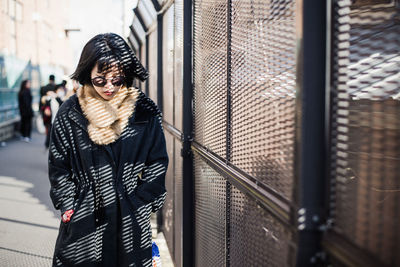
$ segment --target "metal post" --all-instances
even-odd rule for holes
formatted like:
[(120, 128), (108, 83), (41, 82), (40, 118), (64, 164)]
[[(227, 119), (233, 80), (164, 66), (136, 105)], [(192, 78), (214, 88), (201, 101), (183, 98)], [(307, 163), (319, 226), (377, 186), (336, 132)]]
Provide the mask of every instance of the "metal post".
[(192, 0), (183, 0), (183, 6), (184, 10), (183, 15), (183, 106), (182, 110), (183, 116), (183, 146), (182, 150), (183, 162), (183, 182), (182, 189), (183, 193), (182, 216), (182, 232), (183, 236), (182, 245), (183, 250), (182, 253), (182, 260), (183, 266), (194, 266), (194, 187), (193, 164), (193, 155), (191, 150), (191, 146), (193, 135), (193, 100), (192, 49)]
[(326, 178), (325, 173), (326, 156), (325, 149), (325, 92), (326, 58), (326, 1), (302, 0), (302, 15), (302, 38), (298, 60), (298, 76), (299, 104), (298, 123), (300, 127), (298, 139), (298, 172), (300, 176), (299, 183), (298, 238), (298, 245), (297, 266), (309, 266), (320, 262), (321, 240), (322, 234), (319, 228), (324, 223), (325, 191)]
[[(162, 47), (163, 43), (163, 15), (158, 13), (157, 18), (157, 105), (162, 112), (163, 112), (163, 75), (162, 71), (163, 69), (163, 55), (162, 51), (163, 51)], [(162, 226), (163, 222), (163, 213), (160, 211), (157, 216), (157, 223), (158, 231), (161, 231)], [(155, 6), (157, 11), (161, 8), (159, 5)], [(157, 1), (153, 1), (154, 4), (154, 2), (159, 3)]]
[[(231, 66), (232, 68), (231, 59), (231, 53), (232, 49), (231, 45), (232, 41), (232, 0), (228, 0), (227, 3), (227, 114), (226, 137), (226, 165), (229, 165), (231, 158), (231, 108)], [(230, 266), (230, 250), (231, 234), (230, 230), (231, 218), (231, 194), (232, 188), (231, 184), (227, 179), (226, 184), (226, 211), (225, 234), (225, 266), (228, 267)]]

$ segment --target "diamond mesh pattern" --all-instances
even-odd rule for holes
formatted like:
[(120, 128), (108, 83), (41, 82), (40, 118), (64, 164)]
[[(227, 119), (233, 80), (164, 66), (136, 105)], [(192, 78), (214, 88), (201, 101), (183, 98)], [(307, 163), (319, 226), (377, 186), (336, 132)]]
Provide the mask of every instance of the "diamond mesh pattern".
[(174, 251), (175, 267), (182, 267), (182, 237), (183, 233), (182, 232), (182, 205), (183, 201), (182, 196), (183, 193), (182, 188), (182, 182), (183, 177), (182, 172), (182, 158), (180, 155), (181, 148), (182, 148), (181, 144), (178, 140), (174, 139), (175, 147), (174, 162), (173, 160), (174, 168), (174, 211), (175, 209), (174, 216), (174, 233), (175, 237), (174, 242)]
[(226, 10), (227, 6), (226, 1), (204, 0), (204, 1), (194, 1), (194, 89), (194, 102), (195, 140), (219, 155), (225, 158), (226, 150), (226, 127), (227, 105), (226, 101), (227, 75), (227, 48), (227, 33)]
[(294, 17), (295, 1), (271, 1), (233, 0), (232, 50), (232, 153), (231, 160), (234, 165), (240, 168), (276, 190), (288, 199), (292, 199), (293, 171), (293, 156), (295, 125), (295, 50), (296, 46)]
[(157, 61), (158, 56), (157, 51), (157, 30), (155, 30), (148, 36), (149, 48), (150, 51), (149, 56), (148, 68), (149, 74), (148, 83), (149, 81), (149, 97), (157, 104), (158, 104), (157, 99), (157, 67), (158, 59)]
[(195, 218), (195, 246), (196, 250), (195, 257), (195, 266), (225, 266), (225, 235), (226, 213), (226, 180), (217, 173), (196, 155), (195, 158)]
[(236, 188), (232, 186), (231, 200), (231, 235), (230, 244), (231, 266), (275, 266), (279, 267), (284, 266), (294, 266), (295, 252), (292, 240), (292, 234), (288, 231), (272, 217), (267, 213), (251, 199), (242, 193)]
[(163, 119), (170, 124), (174, 125), (174, 94), (172, 88), (174, 88), (174, 30), (174, 6), (172, 5), (165, 13), (163, 17)]
[(175, 211), (174, 202), (174, 172), (173, 163), (172, 159), (174, 158), (174, 138), (168, 131), (164, 131), (166, 140), (167, 150), (168, 155), (171, 159), (169, 162), (169, 164), (166, 175), (165, 182), (167, 192), (167, 196), (162, 210), (163, 214), (163, 221), (164, 219), (163, 226), (164, 226), (163, 231), (170, 251), (173, 252), (174, 250), (174, 215)]
[(331, 174), (334, 187), (332, 194), (332, 215), (335, 220), (334, 230), (343, 235), (352, 242), (389, 266), (400, 266), (399, 246), (400, 202), (400, 116), (400, 27), (398, 23), (399, 11), (393, 4), (379, 4), (357, 3), (351, 7), (351, 1), (339, 1), (334, 9), (334, 27), (335, 31), (333, 68), (332, 78), (333, 82), (332, 133), (332, 157)]
[(182, 121), (183, 91), (183, 0), (174, 0), (175, 12), (175, 25), (174, 29), (175, 31), (174, 62), (175, 66), (174, 71), (174, 104), (175, 118), (174, 125), (178, 130), (182, 131)]

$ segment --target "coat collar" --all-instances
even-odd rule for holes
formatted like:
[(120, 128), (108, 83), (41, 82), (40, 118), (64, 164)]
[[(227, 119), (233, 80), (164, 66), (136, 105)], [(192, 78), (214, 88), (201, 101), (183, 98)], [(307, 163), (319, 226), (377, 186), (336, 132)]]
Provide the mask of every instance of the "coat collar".
[[(129, 125), (138, 124), (146, 124), (152, 116), (162, 116), (161, 112), (155, 103), (140, 90), (138, 98), (135, 105), (135, 110), (129, 120)], [(78, 98), (76, 94), (75, 94), (68, 99), (72, 102), (71, 108), (68, 114), (69, 118), (75, 122), (80, 127), (87, 132), (87, 128), (89, 123), (87, 119), (84, 115), (82, 110), (79, 104)]]

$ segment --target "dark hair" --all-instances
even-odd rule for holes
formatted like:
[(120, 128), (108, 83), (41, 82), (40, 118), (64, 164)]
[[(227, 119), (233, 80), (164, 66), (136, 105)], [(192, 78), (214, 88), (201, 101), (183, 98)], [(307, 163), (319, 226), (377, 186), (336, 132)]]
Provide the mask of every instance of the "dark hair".
[(27, 79), (25, 80), (24, 80), (21, 82), (19, 94), (21, 94), (24, 90), (28, 88), (27, 85), (27, 83), (30, 81)]
[(52, 73), (50, 76), (49, 74), (49, 80), (51, 81), (55, 81), (55, 77)]
[(112, 33), (107, 33), (103, 34), (99, 34), (94, 37), (84, 46), (79, 62), (75, 71), (70, 78), (76, 80), (83, 85), (87, 84), (91, 84), (91, 72), (97, 63), (99, 72), (107, 72), (112, 65), (117, 64), (118, 68), (122, 71), (125, 77), (125, 82), (128, 87), (132, 86), (134, 77), (143, 81), (147, 79), (149, 75), (147, 71), (140, 62), (123, 38), (116, 34)]

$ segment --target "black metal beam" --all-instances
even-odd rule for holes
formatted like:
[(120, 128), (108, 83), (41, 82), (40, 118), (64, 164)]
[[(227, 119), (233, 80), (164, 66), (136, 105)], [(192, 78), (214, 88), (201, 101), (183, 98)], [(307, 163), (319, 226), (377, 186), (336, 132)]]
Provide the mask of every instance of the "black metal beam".
[(129, 26), (130, 30), (138, 42), (139, 44), (139, 51), (140, 49), (140, 45), (142, 45), (142, 42), (140, 37), (134, 29), (132, 25)]
[[(232, 45), (231, 47), (232, 39), (232, 0), (228, 0), (227, 3), (227, 67), (227, 105), (227, 115), (226, 122), (227, 120), (226, 131), (226, 165), (228, 165), (231, 159), (231, 117), (232, 112), (231, 97), (231, 74), (232, 76), (231, 67), (231, 57)], [(231, 234), (230, 230), (231, 226), (231, 197), (232, 187), (231, 183), (229, 179), (227, 179), (226, 184), (226, 209), (225, 234), (225, 266), (230, 267), (230, 252)]]
[(183, 0), (183, 76), (183, 106), (182, 110), (183, 120), (183, 142), (182, 146), (183, 166), (183, 182), (182, 189), (183, 193), (182, 214), (182, 233), (183, 237), (182, 244), (183, 251), (182, 252), (182, 260), (183, 266), (194, 266), (194, 197), (193, 155), (191, 149), (191, 145), (193, 138), (193, 108), (192, 104), (193, 98), (193, 84), (192, 45), (192, 20), (193, 16), (192, 12), (192, 0)]
[(144, 21), (144, 20), (139, 11), (137, 7), (136, 9), (135, 7), (134, 12), (140, 23), (145, 31), (146, 33), (148, 30), (148, 29), (145, 24)]
[(152, 3), (154, 7), (157, 12), (161, 10), (161, 6), (158, 2), (157, 0), (152, 0)]
[(303, 0), (303, 6), (299, 7), (302, 12), (302, 34), (298, 56), (297, 68), (298, 96), (298, 105), (297, 122), (298, 128), (296, 140), (298, 139), (296, 155), (297, 166), (296, 170), (299, 177), (298, 184), (298, 242), (297, 266), (309, 266), (319, 261), (318, 256), (321, 249), (322, 232), (318, 228), (324, 223), (325, 193), (325, 185), (326, 181), (325, 168), (326, 161), (325, 142), (325, 86), (326, 64), (326, 1)]
[[(146, 56), (145, 54), (146, 58), (146, 68), (149, 72), (150, 71), (149, 68), (149, 57), (150, 59), (149, 52), (150, 54), (149, 49), (150, 46), (149, 41), (149, 35), (146, 35)], [(148, 96), (150, 95), (149, 92), (149, 80), (148, 78), (145, 82), (145, 88), (147, 97)]]

